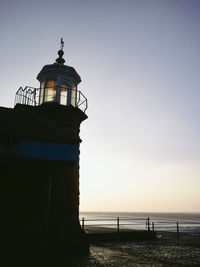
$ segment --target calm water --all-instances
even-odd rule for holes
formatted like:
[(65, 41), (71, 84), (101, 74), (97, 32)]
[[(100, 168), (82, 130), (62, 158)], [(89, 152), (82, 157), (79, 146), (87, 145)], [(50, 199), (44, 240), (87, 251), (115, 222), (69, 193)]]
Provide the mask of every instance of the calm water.
[(151, 228), (154, 221), (154, 226), (156, 231), (164, 231), (175, 232), (177, 228), (176, 224), (178, 221), (180, 232), (200, 234), (200, 213), (147, 213), (117, 212), (119, 213), (113, 212), (80, 212), (80, 221), (84, 217), (85, 221), (85, 225), (90, 225), (102, 227), (109, 227), (113, 228), (117, 227), (117, 217), (119, 217), (120, 228), (133, 229), (143, 230), (146, 229), (146, 222), (148, 217), (150, 218)]

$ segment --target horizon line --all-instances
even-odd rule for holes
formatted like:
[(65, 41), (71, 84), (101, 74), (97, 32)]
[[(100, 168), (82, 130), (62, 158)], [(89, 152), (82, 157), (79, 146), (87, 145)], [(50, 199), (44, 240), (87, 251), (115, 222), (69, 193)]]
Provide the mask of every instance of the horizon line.
[(200, 211), (79, 211), (79, 213), (95, 213), (93, 212), (98, 213), (200, 213)]

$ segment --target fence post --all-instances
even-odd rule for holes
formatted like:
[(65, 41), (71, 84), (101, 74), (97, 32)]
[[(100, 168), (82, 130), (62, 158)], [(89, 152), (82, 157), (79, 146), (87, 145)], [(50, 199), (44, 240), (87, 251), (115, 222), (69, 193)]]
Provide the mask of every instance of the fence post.
[(119, 232), (119, 217), (117, 217), (117, 232)]
[(177, 225), (177, 237), (179, 238), (180, 237), (179, 228), (179, 223), (177, 221), (176, 225), (177, 223), (176, 227)]
[(82, 229), (84, 229), (84, 216), (82, 219)]
[(150, 231), (150, 221), (149, 216), (147, 220), (148, 231)]
[(152, 222), (152, 229), (154, 232), (154, 222)]

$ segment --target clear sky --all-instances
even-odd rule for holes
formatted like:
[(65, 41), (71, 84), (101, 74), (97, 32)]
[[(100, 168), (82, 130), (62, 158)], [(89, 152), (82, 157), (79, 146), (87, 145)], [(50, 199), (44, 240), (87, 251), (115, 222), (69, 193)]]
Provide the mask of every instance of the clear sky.
[(0, 0), (0, 71), (1, 77), (0, 106), (13, 107), (15, 93), (20, 86), (40, 87), (36, 77), (43, 65), (53, 63), (57, 56), (60, 38), (65, 39), (64, 56), (67, 64), (75, 67), (83, 82), (78, 87), (89, 100), (88, 119), (81, 125), (81, 152), (80, 171), (81, 211), (159, 211), (168, 212), (185, 211), (200, 212), (200, 125), (199, 121), (200, 109), (200, 0), (47, 0)]

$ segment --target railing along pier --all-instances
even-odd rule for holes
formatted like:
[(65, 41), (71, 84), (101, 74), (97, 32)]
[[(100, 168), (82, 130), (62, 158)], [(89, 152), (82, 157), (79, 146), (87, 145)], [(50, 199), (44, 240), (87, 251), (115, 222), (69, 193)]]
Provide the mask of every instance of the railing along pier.
[[(88, 226), (89, 227), (101, 227), (99, 228), (106, 227), (112, 229), (116, 229), (117, 232), (119, 232), (123, 230), (125, 230), (124, 226), (139, 226), (143, 225), (145, 230), (145, 226), (146, 224), (146, 229), (149, 231), (153, 230), (154, 232), (154, 223), (152, 223), (151, 224), (149, 216), (147, 219), (143, 218), (136, 218), (132, 219), (118, 218), (120, 217), (109, 219), (85, 219), (83, 216), (82, 219), (80, 221), (82, 229), (86, 230)], [(123, 223), (123, 221), (126, 221), (126, 223)], [(143, 223), (139, 223), (140, 220)], [(104, 223), (99, 223), (99, 222), (103, 222)], [(127, 223), (127, 221), (129, 222), (131, 223)], [(138, 223), (135, 222), (138, 221)], [(130, 228), (129, 230), (131, 230)]]
[[(165, 233), (175, 233), (178, 239), (180, 236), (180, 228), (182, 233), (190, 233), (189, 229), (194, 226), (194, 222), (185, 221), (181, 221), (181, 223), (175, 220), (171, 221), (170, 221), (159, 219), (154, 220), (149, 218), (123, 218), (117, 217), (113, 218), (95, 219), (85, 219), (84, 217), (80, 220), (81, 224), (81, 227), (85, 230), (94, 231), (103, 229), (103, 227), (105, 227), (110, 230), (118, 232), (126, 230), (140, 230), (155, 231), (160, 234)], [(195, 229), (200, 233), (200, 223), (197, 222), (195, 225)]]

